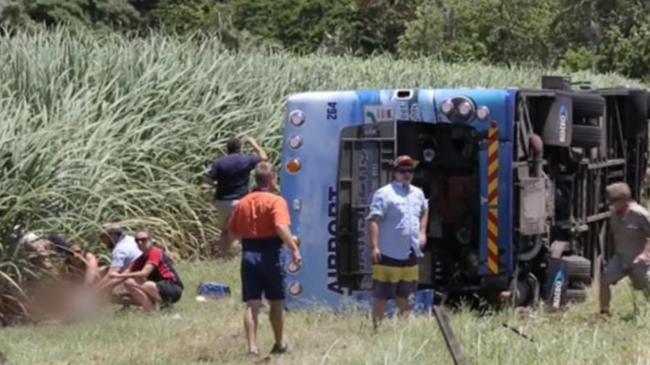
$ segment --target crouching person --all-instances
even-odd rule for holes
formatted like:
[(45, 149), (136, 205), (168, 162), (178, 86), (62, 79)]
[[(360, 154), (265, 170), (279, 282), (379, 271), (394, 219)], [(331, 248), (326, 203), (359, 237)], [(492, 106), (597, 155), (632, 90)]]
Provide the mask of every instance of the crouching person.
[(159, 248), (153, 246), (152, 238), (147, 231), (141, 231), (136, 236), (135, 240), (142, 254), (139, 258), (134, 261), (128, 271), (124, 273), (114, 273), (110, 274), (112, 278), (124, 279), (123, 283), (135, 304), (142, 306), (145, 311), (152, 313), (156, 311), (160, 305), (168, 305), (177, 302), (181, 297), (184, 288), (182, 282), (171, 261)]
[(113, 274), (125, 272), (142, 253), (138, 247), (133, 236), (127, 234), (122, 227), (116, 224), (108, 224), (103, 227), (103, 230), (100, 235), (100, 241), (108, 248), (112, 251), (111, 256), (111, 262), (106, 275), (95, 285), (96, 289), (100, 295), (109, 294), (112, 302), (125, 305), (131, 304), (127, 299), (128, 293), (125, 287), (120, 284), (124, 281), (116, 278)]

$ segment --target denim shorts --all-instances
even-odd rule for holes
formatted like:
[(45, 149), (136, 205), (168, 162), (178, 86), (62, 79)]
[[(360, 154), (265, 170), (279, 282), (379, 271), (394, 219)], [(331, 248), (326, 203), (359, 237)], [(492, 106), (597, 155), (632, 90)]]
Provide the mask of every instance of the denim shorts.
[(614, 255), (609, 261), (603, 271), (603, 276), (607, 282), (614, 284), (627, 276), (629, 277), (634, 288), (638, 290), (650, 290), (650, 267), (645, 264), (633, 264), (628, 266), (624, 265), (621, 259), (618, 255)]

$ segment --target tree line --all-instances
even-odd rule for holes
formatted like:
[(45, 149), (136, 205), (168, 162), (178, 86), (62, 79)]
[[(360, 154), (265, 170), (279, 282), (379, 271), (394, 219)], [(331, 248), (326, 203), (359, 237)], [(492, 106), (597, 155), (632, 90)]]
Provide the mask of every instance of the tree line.
[(318, 52), (330, 54), (351, 54), (363, 57), (370, 57), (377, 54), (390, 54), (396, 57), (431, 57), (450, 62), (476, 61), (496, 65), (536, 65), (546, 67), (560, 67), (569, 71), (591, 70), (597, 72), (616, 72), (632, 78), (650, 81), (650, 0), (0, 0), (0, 23), (5, 32), (25, 31), (35, 26), (76, 26), (89, 27), (100, 32), (123, 32), (137, 37), (153, 30), (179, 34), (193, 34), (200, 33), (219, 36), (225, 44), (236, 49), (252, 43), (303, 54)]

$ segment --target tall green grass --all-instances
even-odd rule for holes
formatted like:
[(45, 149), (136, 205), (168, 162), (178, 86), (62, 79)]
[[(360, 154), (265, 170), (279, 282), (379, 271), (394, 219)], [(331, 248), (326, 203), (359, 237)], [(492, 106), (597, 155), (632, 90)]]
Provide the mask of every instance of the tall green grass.
[[(257, 137), (276, 161), (279, 154), (284, 99), (292, 93), (310, 90), (330, 90), (368, 88), (486, 87), (537, 86), (544, 70), (520, 67), (506, 69), (476, 64), (446, 64), (427, 59), (397, 60), (383, 56), (365, 60), (349, 57), (307, 56), (303, 57), (254, 49), (232, 53), (214, 39), (201, 38), (191, 39), (155, 35), (134, 39), (116, 35), (72, 34), (61, 29), (0, 39), (0, 228), (22, 223), (41, 232), (61, 232), (72, 238), (83, 238), (95, 242), (98, 226), (104, 222), (122, 222), (133, 228), (143, 224), (156, 227), (160, 242), (185, 257), (199, 257), (218, 233), (210, 192), (201, 189), (200, 182), (211, 160), (223, 154), (225, 141), (231, 134)], [(593, 75), (586, 73), (575, 78), (592, 80), (596, 86), (629, 83), (616, 75)]]

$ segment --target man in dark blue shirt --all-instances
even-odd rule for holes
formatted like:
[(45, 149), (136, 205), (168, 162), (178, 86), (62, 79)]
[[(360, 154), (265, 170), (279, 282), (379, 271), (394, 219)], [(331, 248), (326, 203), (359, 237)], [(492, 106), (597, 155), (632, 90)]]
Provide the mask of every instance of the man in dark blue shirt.
[(246, 155), (241, 153), (242, 142), (237, 138), (231, 138), (227, 143), (227, 155), (218, 159), (213, 162), (208, 178), (208, 183), (216, 188), (215, 199), (215, 206), (219, 212), (220, 224), (222, 231), (220, 242), (221, 249), (223, 255), (228, 256), (232, 254), (234, 240), (228, 233), (228, 221), (232, 211), (241, 198), (249, 192), (250, 173), (260, 161), (265, 161), (269, 158), (266, 153), (257, 143), (252, 137), (244, 137), (243, 142), (254, 150), (254, 155)]

